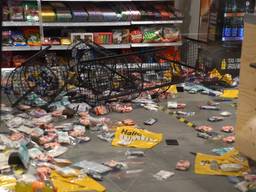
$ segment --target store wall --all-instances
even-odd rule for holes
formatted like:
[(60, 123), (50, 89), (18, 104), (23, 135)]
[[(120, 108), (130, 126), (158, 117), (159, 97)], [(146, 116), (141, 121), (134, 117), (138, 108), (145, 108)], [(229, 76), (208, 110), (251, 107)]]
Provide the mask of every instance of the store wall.
[(184, 15), (184, 22), (181, 28), (183, 34), (191, 38), (198, 39), (198, 30), (199, 24), (200, 6), (200, 0), (180, 0), (176, 1), (176, 7), (182, 11)]

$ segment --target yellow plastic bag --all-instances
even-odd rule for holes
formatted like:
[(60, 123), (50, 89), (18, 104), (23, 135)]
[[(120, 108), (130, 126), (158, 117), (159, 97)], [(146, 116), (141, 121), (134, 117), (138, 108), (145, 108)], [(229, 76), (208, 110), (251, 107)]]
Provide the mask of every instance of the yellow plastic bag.
[(210, 72), (209, 76), (211, 79), (216, 78), (220, 80), (222, 77), (222, 76), (216, 68), (214, 69)]
[(177, 94), (178, 92), (177, 93), (177, 89), (176, 85), (171, 85), (167, 91), (168, 93)]
[(0, 186), (7, 189), (11, 190), (15, 190), (16, 180), (17, 179), (13, 176), (7, 176), (1, 175), (0, 178)]
[(83, 177), (64, 177), (59, 174), (55, 171), (52, 171), (51, 175), (51, 179), (55, 188), (57, 189), (57, 192), (61, 192), (80, 191), (89, 191), (102, 192), (106, 191), (105, 187), (91, 178), (87, 176)]
[(229, 85), (231, 85), (233, 82), (232, 75), (228, 74), (225, 74), (222, 78), (221, 80), (225, 82)]
[(222, 98), (233, 99), (238, 98), (239, 92), (239, 90), (224, 90), (223, 94), (219, 96)]
[[(195, 174), (216, 175), (235, 176), (242, 176), (244, 171), (245, 172), (249, 171), (249, 166), (248, 162), (245, 158), (241, 156), (237, 150), (234, 149), (221, 156), (216, 156), (198, 153), (195, 160)], [(238, 164), (242, 166), (241, 170), (237, 171), (224, 171), (219, 168), (220, 164), (221, 166), (223, 164)], [(217, 164), (218, 166), (214, 168), (212, 166), (213, 163)]]
[(115, 136), (112, 142), (112, 145), (115, 146), (123, 146), (139, 148), (151, 148), (155, 146), (161, 142), (163, 137), (163, 135), (158, 133), (148, 132), (150, 131), (138, 129), (132, 126), (120, 126), (122, 127), (118, 127), (115, 133)]

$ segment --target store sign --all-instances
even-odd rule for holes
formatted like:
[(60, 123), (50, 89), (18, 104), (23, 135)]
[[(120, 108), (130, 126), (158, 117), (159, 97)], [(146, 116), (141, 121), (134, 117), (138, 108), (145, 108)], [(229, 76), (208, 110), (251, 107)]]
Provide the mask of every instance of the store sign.
[(237, 150), (234, 149), (229, 152), (228, 152), (221, 156), (216, 156), (198, 153), (197, 154), (195, 161), (195, 174), (214, 175), (235, 176), (243, 176), (243, 173), (249, 171), (249, 165), (247, 159), (241, 156)]
[(163, 135), (158, 133), (154, 133), (149, 131), (140, 129), (130, 126), (122, 126), (117, 128), (114, 139), (113, 138), (112, 145), (115, 146), (123, 146), (141, 148), (151, 148), (155, 146), (161, 142), (162, 140)]
[(240, 58), (225, 58), (227, 59), (223, 59), (221, 62), (221, 70), (231, 70), (240, 69)]

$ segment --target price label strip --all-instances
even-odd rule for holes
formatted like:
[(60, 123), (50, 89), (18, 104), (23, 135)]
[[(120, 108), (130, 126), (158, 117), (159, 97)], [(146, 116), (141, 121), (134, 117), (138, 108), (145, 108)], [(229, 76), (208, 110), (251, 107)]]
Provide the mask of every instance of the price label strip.
[(181, 117), (175, 113), (176, 112), (171, 111), (165, 107), (160, 107), (159, 109), (164, 112), (170, 115), (175, 116), (178, 120), (178, 121), (183, 123), (187, 125), (187, 126), (192, 128), (196, 128), (197, 126), (196, 124), (190, 121), (183, 117)]

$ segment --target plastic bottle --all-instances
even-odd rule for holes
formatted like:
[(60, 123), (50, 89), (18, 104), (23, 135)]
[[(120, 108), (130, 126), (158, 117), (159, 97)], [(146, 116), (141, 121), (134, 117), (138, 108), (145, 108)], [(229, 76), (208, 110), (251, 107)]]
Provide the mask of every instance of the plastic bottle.
[(232, 25), (232, 29), (231, 36), (234, 37), (238, 37), (238, 24), (236, 18), (233, 18)]
[(237, 0), (233, 0), (232, 5), (232, 11), (233, 13), (237, 13)]
[(224, 32), (224, 37), (231, 37), (232, 28), (231, 23), (231, 19), (229, 18), (227, 18), (224, 26), (225, 34)]
[(250, 0), (246, 0), (245, 5), (245, 13), (250, 13), (250, 7), (251, 5)]
[(232, 12), (232, 0), (226, 0), (226, 12), (228, 13)]
[(244, 36), (244, 27), (243, 18), (241, 18), (243, 17), (239, 18), (239, 23), (238, 32), (238, 36), (241, 38), (245, 37)]

